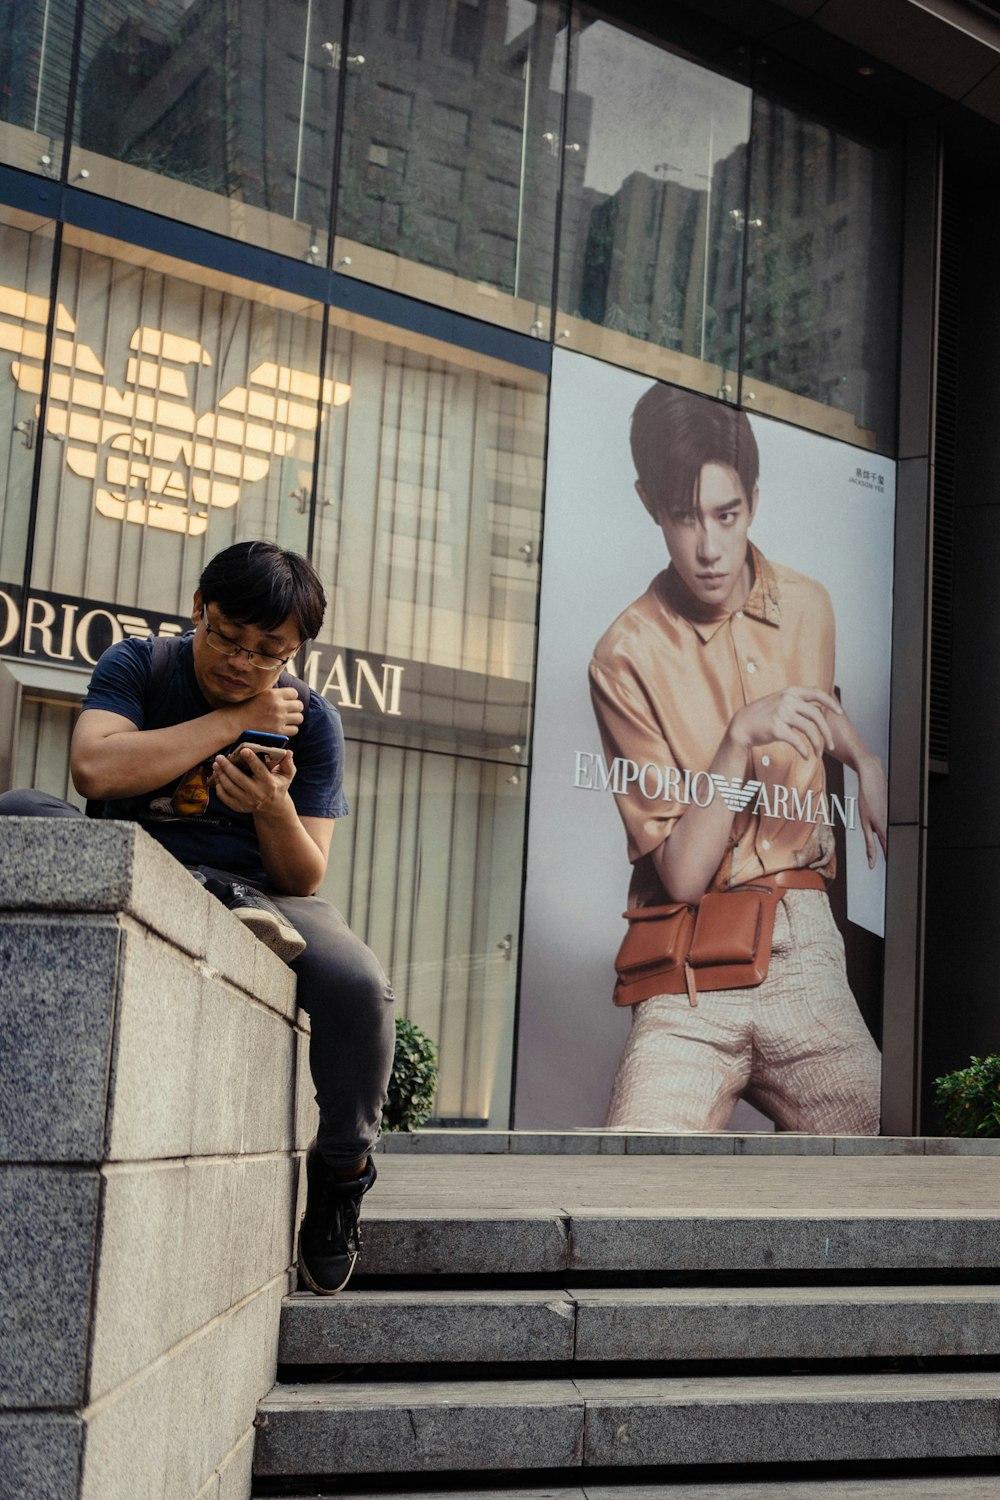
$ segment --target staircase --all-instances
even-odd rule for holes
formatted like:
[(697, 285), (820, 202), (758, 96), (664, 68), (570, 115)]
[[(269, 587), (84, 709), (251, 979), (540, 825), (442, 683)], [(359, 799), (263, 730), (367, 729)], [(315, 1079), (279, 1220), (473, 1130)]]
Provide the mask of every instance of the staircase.
[(566, 1144), (587, 1137), (554, 1137), (535, 1155), (513, 1134), (472, 1154), (437, 1154), (416, 1142), (389, 1146), (365, 1214), (364, 1271), (335, 1299), (292, 1294), (283, 1305), (278, 1383), (258, 1408), (255, 1496), (457, 1495), (569, 1500), (758, 1500), (1000, 1498), (1000, 1159), (992, 1155), (943, 1155), (961, 1143), (823, 1141), (816, 1138), (695, 1138), (685, 1146), (653, 1138), (591, 1137), (590, 1155)]

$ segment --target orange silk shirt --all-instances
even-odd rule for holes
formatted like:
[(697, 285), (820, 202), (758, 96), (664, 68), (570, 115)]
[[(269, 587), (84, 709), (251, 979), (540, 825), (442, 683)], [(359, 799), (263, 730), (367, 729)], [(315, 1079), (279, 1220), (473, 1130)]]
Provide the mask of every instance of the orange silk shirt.
[[(692, 801), (720, 794), (705, 774), (734, 713), (743, 705), (793, 685), (834, 691), (835, 623), (829, 595), (819, 583), (768, 560), (750, 544), (754, 581), (746, 603), (736, 611), (700, 605), (684, 587), (672, 566), (655, 577), (648, 590), (614, 621), (595, 649), (590, 668), (591, 693), (604, 750), (604, 775), (611, 777), (634, 869), (628, 898), (630, 907), (660, 903), (667, 898), (649, 854), (663, 842)], [(711, 885), (722, 889), (786, 869), (815, 868), (830, 877), (834, 872), (833, 833), (824, 804), (825, 780), (822, 759), (811, 752), (806, 760), (782, 741), (753, 748), (742, 784), (758, 783), (745, 810), (735, 812), (729, 847)], [(727, 795), (738, 799), (739, 785)]]

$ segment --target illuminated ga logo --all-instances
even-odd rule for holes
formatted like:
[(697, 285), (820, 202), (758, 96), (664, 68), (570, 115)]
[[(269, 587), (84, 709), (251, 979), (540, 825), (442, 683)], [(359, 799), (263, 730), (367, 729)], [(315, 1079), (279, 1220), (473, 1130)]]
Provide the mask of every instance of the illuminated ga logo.
[[(298, 435), (315, 431), (325, 408), (348, 401), (351, 387), (269, 359), (255, 364), (244, 384), (228, 389), (215, 408), (197, 415), (190, 390), (201, 369), (212, 365), (211, 355), (199, 341), (143, 324), (131, 334), (123, 387), (112, 385), (93, 347), (75, 341), (76, 326), (63, 304), (57, 305), (45, 423), (45, 433), (65, 441), (66, 464), (73, 473), (93, 483), (95, 508), (104, 516), (195, 536), (206, 531), (209, 507), (229, 508), (240, 500), (242, 485), (266, 478), (273, 462), (293, 454)], [(0, 286), (0, 348), (14, 353), (11, 372), (20, 390), (41, 396), (48, 300)]]

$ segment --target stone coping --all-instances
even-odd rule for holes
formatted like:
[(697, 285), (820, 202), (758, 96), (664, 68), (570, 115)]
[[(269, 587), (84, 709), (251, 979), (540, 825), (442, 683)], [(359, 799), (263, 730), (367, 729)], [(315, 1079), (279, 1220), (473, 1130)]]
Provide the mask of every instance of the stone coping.
[(1000, 1138), (822, 1136), (818, 1135), (761, 1132), (757, 1134), (692, 1132), (677, 1135), (652, 1132), (588, 1130), (562, 1131), (499, 1130), (476, 1128), (424, 1128), (411, 1132), (386, 1132), (375, 1149), (388, 1154), (445, 1155), (660, 1155), (925, 1156), (1000, 1156)]

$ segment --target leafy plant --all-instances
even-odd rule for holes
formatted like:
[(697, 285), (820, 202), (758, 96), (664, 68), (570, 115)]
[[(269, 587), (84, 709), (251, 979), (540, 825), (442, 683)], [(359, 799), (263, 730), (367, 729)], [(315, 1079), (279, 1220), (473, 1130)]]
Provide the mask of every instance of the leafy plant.
[(1000, 1056), (992, 1054), (984, 1058), (972, 1057), (968, 1066), (935, 1079), (935, 1102), (940, 1110), (947, 1134), (964, 1137), (1000, 1137)]
[(437, 1047), (414, 1022), (397, 1017), (394, 1060), (382, 1122), (385, 1131), (411, 1131), (425, 1122), (431, 1114), (439, 1071)]

